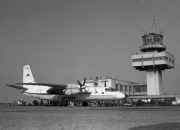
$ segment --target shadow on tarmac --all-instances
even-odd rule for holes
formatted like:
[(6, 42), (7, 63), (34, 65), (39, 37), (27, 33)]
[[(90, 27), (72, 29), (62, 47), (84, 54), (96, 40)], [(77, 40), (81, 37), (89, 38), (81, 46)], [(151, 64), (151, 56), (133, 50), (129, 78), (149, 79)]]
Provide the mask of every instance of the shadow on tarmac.
[(166, 123), (154, 124), (154, 125), (140, 126), (133, 127), (127, 130), (180, 130), (180, 122), (178, 123), (177, 121), (176, 123), (172, 122), (164, 122)]
[(144, 111), (151, 112), (155, 111), (154, 112), (160, 111), (160, 112), (164, 111), (168, 111), (168, 112), (172, 111), (175, 112), (179, 112), (179, 110), (180, 106), (173, 106), (161, 107), (163, 106), (157, 107), (159, 106), (151, 107), (49, 107), (31, 106), (32, 107), (24, 106), (10, 106), (6, 107), (2, 106), (4, 107), (0, 107), (0, 113), (3, 112), (8, 112), (8, 113), (12, 112), (16, 112), (23, 113), (21, 112), (38, 113), (45, 113), (43, 112), (50, 113), (48, 112), (54, 113), (59, 112), (82, 111), (100, 111), (122, 111), (126, 112), (127, 111), (132, 112), (136, 112), (140, 111), (140, 112)]

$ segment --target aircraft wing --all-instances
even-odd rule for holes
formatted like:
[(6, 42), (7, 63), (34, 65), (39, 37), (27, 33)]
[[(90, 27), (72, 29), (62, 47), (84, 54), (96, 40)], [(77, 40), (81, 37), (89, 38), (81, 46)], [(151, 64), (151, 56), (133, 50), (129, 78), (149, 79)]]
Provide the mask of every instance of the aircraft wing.
[(22, 86), (14, 85), (9, 84), (6, 86), (8, 86), (21, 90), (27, 90), (27, 88), (23, 88)]
[(53, 88), (57, 88), (56, 89), (58, 88), (62, 90), (67, 88), (67, 85), (65, 84), (61, 84), (47, 83), (17, 83), (15, 84), (24, 85), (33, 85), (46, 86)]
[(69, 86), (65, 84), (61, 84), (47, 83), (17, 83), (15, 84), (22, 85), (35, 85), (39, 86), (37, 85), (41, 86), (45, 86), (50, 87), (47, 91), (47, 93), (52, 94), (64, 94), (64, 90), (69, 88), (66, 87)]

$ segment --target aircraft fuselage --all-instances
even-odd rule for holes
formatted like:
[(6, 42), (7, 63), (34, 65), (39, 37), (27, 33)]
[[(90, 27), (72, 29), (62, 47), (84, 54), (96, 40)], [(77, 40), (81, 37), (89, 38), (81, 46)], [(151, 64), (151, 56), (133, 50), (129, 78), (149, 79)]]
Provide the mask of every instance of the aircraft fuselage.
[(53, 95), (47, 94), (38, 94), (28, 93), (24, 92), (26, 93), (22, 93), (28, 96), (30, 96), (38, 99), (52, 101), (60, 101), (58, 100), (65, 101), (114, 101), (119, 100), (125, 97), (122, 97), (124, 96), (120, 94), (122, 93), (116, 92), (107, 92), (97, 93), (85, 94), (81, 93), (83, 94), (77, 93), (79, 94), (63, 95), (57, 95), (51, 94)]

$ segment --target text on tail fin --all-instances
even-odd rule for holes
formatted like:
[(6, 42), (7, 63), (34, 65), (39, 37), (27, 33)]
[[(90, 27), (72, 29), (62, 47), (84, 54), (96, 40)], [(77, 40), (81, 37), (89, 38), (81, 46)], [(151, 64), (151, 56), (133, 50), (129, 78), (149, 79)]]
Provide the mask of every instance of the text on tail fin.
[(23, 67), (23, 83), (27, 83), (34, 82), (34, 79), (29, 65), (27, 65)]

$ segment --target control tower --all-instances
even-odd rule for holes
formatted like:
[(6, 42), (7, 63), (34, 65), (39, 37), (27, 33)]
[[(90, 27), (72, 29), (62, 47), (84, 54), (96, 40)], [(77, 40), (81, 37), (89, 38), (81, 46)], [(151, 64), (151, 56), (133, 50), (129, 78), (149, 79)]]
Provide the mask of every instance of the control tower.
[(144, 45), (140, 46), (140, 53), (136, 53), (132, 54), (132, 66), (137, 70), (142, 71), (146, 71), (147, 83), (147, 95), (161, 95), (163, 94), (162, 83), (162, 70), (169, 69), (171, 69), (175, 67), (174, 58), (174, 56), (166, 51), (166, 47), (167, 46), (163, 45), (163, 37), (162, 32), (158, 33), (160, 34), (154, 33), (143, 34), (142, 38), (143, 42), (143, 44)]

